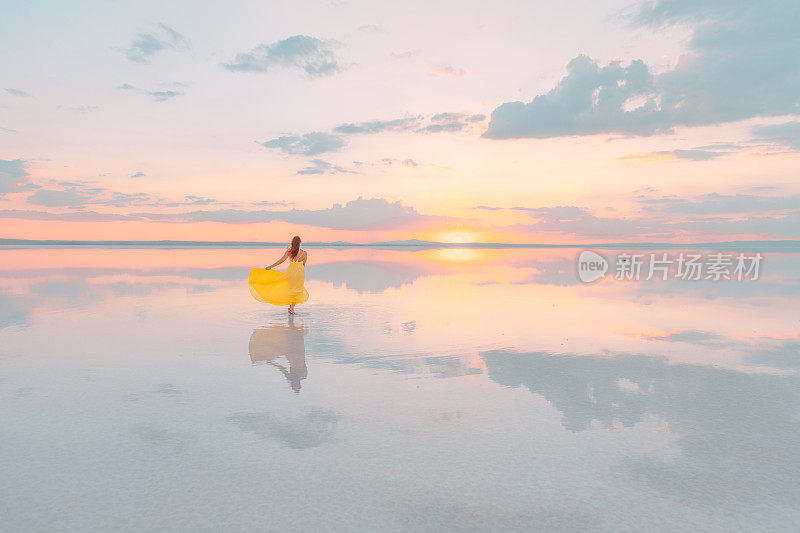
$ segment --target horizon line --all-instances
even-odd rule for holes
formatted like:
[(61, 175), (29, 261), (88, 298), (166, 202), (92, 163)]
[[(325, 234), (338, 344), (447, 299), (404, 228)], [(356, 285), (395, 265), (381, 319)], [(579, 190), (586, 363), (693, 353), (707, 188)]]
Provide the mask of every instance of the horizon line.
[[(487, 249), (496, 248), (585, 248), (608, 249), (667, 248), (671, 249), (724, 247), (732, 248), (760, 246), (776, 249), (796, 248), (800, 251), (800, 239), (766, 240), (745, 240), (689, 243), (639, 242), (593, 243), (492, 243), (479, 242), (461, 243), (428, 241), (412, 239), (401, 241), (381, 241), (369, 243), (353, 243), (344, 241), (322, 242), (307, 242), (302, 245), (311, 248), (407, 248), (426, 249), (459, 248)], [(0, 238), (0, 249), (45, 248), (190, 248), (198, 249), (209, 248), (277, 248), (287, 246), (281, 242), (237, 241), (192, 241), (170, 240), (72, 240), (50, 239), (20, 239)]]

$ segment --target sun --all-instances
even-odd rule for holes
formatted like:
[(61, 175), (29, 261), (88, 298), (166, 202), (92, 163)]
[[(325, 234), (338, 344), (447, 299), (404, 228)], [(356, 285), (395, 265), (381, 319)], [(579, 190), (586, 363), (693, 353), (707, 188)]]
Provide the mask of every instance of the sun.
[(460, 244), (476, 242), (476, 237), (473, 233), (465, 231), (446, 231), (437, 234), (437, 241), (445, 243), (455, 243)]

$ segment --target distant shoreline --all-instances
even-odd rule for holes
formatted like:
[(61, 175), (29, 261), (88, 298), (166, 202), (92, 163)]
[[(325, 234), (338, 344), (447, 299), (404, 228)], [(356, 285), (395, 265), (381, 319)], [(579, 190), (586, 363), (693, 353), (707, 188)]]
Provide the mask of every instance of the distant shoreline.
[[(700, 243), (661, 243), (653, 242), (619, 243), (542, 244), (502, 243), (445, 243), (428, 241), (411, 240), (369, 243), (329, 242), (304, 242), (303, 247), (314, 248), (362, 248), (419, 250), (442, 249), (541, 249), (548, 248), (613, 249), (694, 249), (772, 251), (800, 251), (800, 240), (736, 241), (706, 242)], [(286, 243), (221, 241), (176, 241), (172, 240), (150, 241), (107, 241), (0, 239), (0, 249), (47, 249), (70, 248), (145, 249), (167, 249), (284, 248)]]

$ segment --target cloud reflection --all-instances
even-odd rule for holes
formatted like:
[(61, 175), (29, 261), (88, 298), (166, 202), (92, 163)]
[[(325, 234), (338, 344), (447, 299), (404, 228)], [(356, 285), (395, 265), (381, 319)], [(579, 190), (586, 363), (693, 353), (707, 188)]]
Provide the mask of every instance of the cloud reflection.
[(622, 468), (637, 482), (649, 486), (686, 505), (739, 511), (780, 506), (800, 510), (800, 455), (792, 444), (800, 430), (800, 375), (749, 374), (707, 366), (671, 365), (666, 359), (637, 355), (621, 355), (617, 357), (583, 356), (534, 352), (489, 351), (482, 353), (490, 378), (501, 385), (526, 388), (550, 401), (562, 414), (563, 427), (576, 432), (592, 429), (593, 421), (611, 429), (618, 420), (624, 427), (632, 427), (649, 414), (663, 419), (676, 437), (683, 452), (677, 459), (663, 462), (650, 458), (628, 458)]
[(280, 417), (267, 412), (242, 413), (231, 416), (228, 420), (236, 424), (242, 431), (256, 433), (262, 437), (276, 441), (292, 449), (305, 449), (319, 446), (332, 439), (338, 418), (335, 412), (322, 409), (314, 409), (302, 415), (294, 417)]

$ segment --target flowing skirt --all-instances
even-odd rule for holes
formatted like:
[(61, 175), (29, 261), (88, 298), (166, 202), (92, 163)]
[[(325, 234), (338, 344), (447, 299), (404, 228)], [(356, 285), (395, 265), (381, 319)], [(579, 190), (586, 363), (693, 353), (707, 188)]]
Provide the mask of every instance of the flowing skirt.
[(310, 296), (304, 286), (305, 273), (304, 266), (301, 262), (290, 262), (285, 273), (277, 270), (269, 270), (261, 268), (255, 268), (251, 269), (248, 282), (251, 294), (257, 300), (262, 302), (280, 306), (305, 303)]

